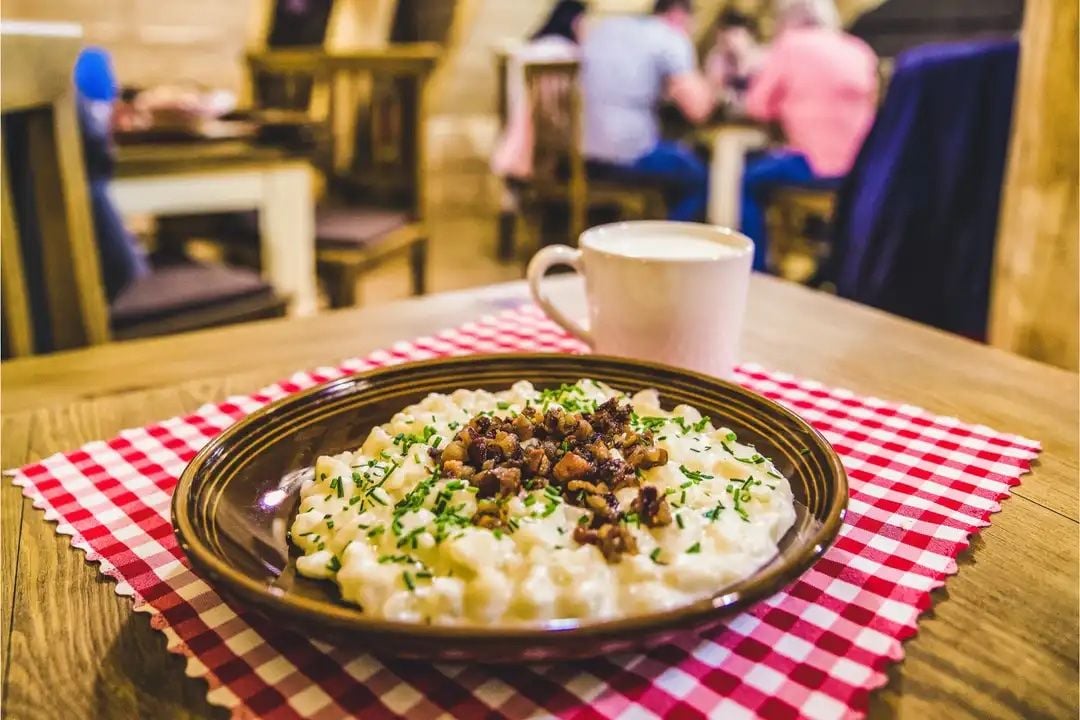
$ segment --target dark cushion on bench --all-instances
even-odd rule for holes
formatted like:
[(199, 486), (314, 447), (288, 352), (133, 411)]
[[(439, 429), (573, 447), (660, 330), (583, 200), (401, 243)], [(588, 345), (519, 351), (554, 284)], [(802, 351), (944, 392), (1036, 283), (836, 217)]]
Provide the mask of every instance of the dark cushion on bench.
[(408, 213), (391, 209), (361, 206), (350, 207), (328, 207), (318, 209), (316, 213), (316, 238), (319, 247), (329, 247), (355, 248), (371, 246), (390, 233), (412, 222)]
[(266, 296), (269, 300), (273, 295), (273, 289), (255, 271), (218, 264), (207, 264), (183, 261), (171, 263), (153, 268), (149, 274), (137, 280), (121, 292), (110, 308), (112, 327), (119, 329), (150, 321), (161, 320), (192, 311), (204, 309), (237, 300)]

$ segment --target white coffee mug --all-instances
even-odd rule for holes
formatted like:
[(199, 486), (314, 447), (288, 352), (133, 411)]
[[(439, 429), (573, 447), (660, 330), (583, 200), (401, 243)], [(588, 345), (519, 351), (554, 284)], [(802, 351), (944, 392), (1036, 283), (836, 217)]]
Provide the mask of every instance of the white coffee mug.
[[(734, 368), (745, 309), (754, 245), (748, 237), (723, 227), (702, 224), (664, 221), (634, 221), (597, 226), (582, 233), (577, 250), (561, 244), (544, 248), (529, 262), (527, 276), (533, 298), (554, 321), (601, 353), (657, 361), (729, 379)], [(544, 295), (542, 280), (547, 270), (554, 265), (568, 265), (584, 276), (589, 320), (586, 328), (569, 318)]]

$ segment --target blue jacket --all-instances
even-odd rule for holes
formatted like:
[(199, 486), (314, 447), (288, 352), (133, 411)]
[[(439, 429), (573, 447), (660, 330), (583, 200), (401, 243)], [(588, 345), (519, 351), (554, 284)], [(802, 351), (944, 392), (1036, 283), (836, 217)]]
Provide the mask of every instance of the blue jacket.
[(991, 269), (1016, 78), (1018, 43), (1012, 40), (922, 46), (900, 56), (884, 102), (840, 194), (834, 228), (834, 250), (829, 272), (842, 296), (971, 337), (985, 337)]

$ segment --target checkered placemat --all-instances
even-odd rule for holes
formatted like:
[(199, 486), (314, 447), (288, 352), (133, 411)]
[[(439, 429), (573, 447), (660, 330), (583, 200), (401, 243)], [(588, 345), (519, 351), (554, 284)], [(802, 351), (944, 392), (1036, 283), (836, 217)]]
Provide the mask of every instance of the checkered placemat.
[(837, 544), (808, 572), (785, 590), (704, 636), (692, 635), (644, 653), (541, 666), (492, 667), (389, 661), (308, 640), (251, 614), (237, 614), (188, 568), (168, 522), (171, 491), (187, 461), (211, 438), (238, 419), (277, 398), (343, 374), (421, 358), (486, 351), (543, 350), (577, 352), (585, 349), (530, 306), (345, 362), (341, 366), (302, 373), (251, 396), (239, 397), (46, 459), (15, 471), (14, 482), (102, 569), (168, 639), (169, 650), (186, 655), (189, 674), (209, 681), (209, 699), (243, 717), (509, 717), (548, 715), (579, 718), (650, 717), (853, 717), (865, 713), (869, 692), (885, 682), (886, 665), (903, 657), (902, 641), (915, 633), (917, 616), (930, 605), (930, 591), (957, 570), (955, 559), (972, 533), (985, 525), (1040, 450), (1039, 443), (839, 390), (747, 364), (738, 371), (739, 382), (796, 410), (833, 442), (849, 473), (852, 499)]

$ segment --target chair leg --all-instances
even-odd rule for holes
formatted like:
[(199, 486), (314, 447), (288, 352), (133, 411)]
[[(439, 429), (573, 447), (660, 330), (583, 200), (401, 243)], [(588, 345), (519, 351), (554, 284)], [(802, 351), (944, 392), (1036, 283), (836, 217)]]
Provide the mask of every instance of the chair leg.
[(328, 298), (332, 309), (351, 307), (357, 304), (356, 287), (359, 275), (356, 268), (348, 265), (333, 265), (321, 267), (320, 272), (326, 282)]
[(423, 295), (426, 291), (426, 275), (428, 244), (428, 238), (421, 238), (414, 243), (410, 249), (410, 263), (412, 287), (412, 291), (414, 295)]
[(523, 255), (522, 276), (532, 255), (536, 253), (543, 245), (542, 213), (531, 204), (528, 208), (522, 208), (519, 212), (517, 225), (518, 235), (522, 240), (519, 246), (519, 256)]
[(499, 212), (497, 230), (497, 256), (500, 261), (509, 261), (514, 258), (515, 250), (515, 232), (517, 221), (517, 212), (509, 211), (504, 210)]

